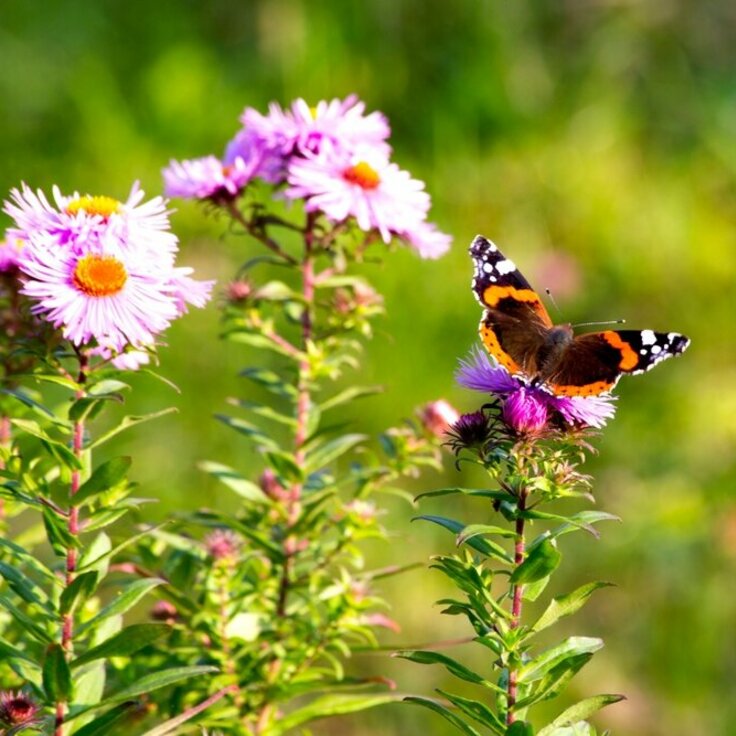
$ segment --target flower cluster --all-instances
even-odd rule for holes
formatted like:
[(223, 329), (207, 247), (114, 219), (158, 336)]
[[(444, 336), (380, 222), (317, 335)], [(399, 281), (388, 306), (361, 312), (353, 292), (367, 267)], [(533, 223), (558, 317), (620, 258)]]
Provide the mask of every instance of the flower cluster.
[(111, 360), (129, 348), (140, 353), (138, 363), (145, 362), (148, 349), (173, 320), (185, 312), (188, 304), (201, 307), (209, 298), (213, 282), (199, 282), (191, 278), (191, 269), (175, 266), (178, 241), (169, 228), (169, 214), (165, 200), (158, 196), (143, 203), (144, 194), (135, 183), (127, 200), (122, 202), (107, 196), (73, 195), (65, 196), (54, 186), (52, 203), (40, 190), (35, 192), (24, 184), (20, 190), (14, 189), (3, 210), (14, 219), (16, 227), (8, 231), (8, 239), (2, 250), (4, 263), (12, 257), (23, 284), (20, 292), (31, 300), (33, 312), (62, 330), (63, 335), (78, 347), (90, 347)]
[(246, 108), (241, 118), (243, 127), (228, 145), (223, 160), (212, 156), (181, 162), (172, 161), (163, 173), (166, 193), (171, 196), (209, 200), (218, 203), (236, 199), (253, 179), (258, 178), (275, 185), (286, 185), (284, 196), (291, 200), (304, 200), (307, 211), (323, 213), (334, 224), (351, 218), (363, 232), (376, 231), (386, 244), (394, 237), (401, 238), (425, 258), (438, 258), (449, 248), (451, 238), (426, 221), (430, 200), (423, 183), (390, 161), (389, 124), (380, 112), (365, 114), (365, 104), (352, 95), (343, 100), (321, 101), (313, 108), (300, 98), (285, 110), (273, 102), (265, 116), (253, 108)]
[[(479, 348), (475, 348), (461, 363), (455, 378), (461, 386), (497, 397), (501, 403), (501, 415), (505, 424), (520, 435), (532, 435), (541, 433), (549, 426), (587, 427), (602, 428), (615, 412), (614, 397), (609, 394), (587, 397), (578, 396), (572, 397), (555, 395), (542, 384), (537, 384), (521, 375), (512, 375)], [(453, 427), (453, 434), (459, 436), (468, 434), (474, 437), (488, 425), (482, 413), (476, 412), (463, 418)]]

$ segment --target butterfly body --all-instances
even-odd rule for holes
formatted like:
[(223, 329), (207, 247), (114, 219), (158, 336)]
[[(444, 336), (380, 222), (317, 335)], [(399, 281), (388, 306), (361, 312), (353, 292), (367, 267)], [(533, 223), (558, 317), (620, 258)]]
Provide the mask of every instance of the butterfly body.
[(488, 352), (511, 373), (539, 385), (560, 396), (591, 396), (610, 391), (622, 375), (640, 373), (650, 369), (660, 361), (683, 352), (689, 346), (689, 339), (677, 333), (663, 333), (650, 330), (611, 330), (575, 335), (571, 325), (554, 325), (540, 298), (510, 259), (506, 258), (493, 243), (482, 236), (477, 236), (471, 245), (470, 252), (474, 265), (473, 292), (484, 309), (480, 325), (481, 338)]

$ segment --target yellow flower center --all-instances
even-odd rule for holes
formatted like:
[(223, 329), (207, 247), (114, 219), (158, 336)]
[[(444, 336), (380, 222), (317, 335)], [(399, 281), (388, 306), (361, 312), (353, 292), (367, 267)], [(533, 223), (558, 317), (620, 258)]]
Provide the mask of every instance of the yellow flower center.
[(107, 196), (82, 196), (69, 202), (66, 208), (67, 214), (74, 215), (81, 211), (83, 211), (90, 215), (98, 215), (106, 219), (111, 215), (120, 212), (122, 205), (118, 200)]
[(312, 118), (312, 120), (317, 120), (318, 110), (316, 106), (310, 106), (309, 111), (310, 109), (310, 114)]
[(88, 254), (78, 261), (73, 274), (73, 283), (76, 288), (90, 296), (98, 297), (114, 295), (121, 291), (127, 280), (127, 273), (123, 263), (115, 257)]
[(368, 190), (374, 189), (378, 187), (381, 180), (379, 175), (366, 161), (361, 161), (343, 172), (343, 178), (350, 183), (356, 184), (362, 188)]

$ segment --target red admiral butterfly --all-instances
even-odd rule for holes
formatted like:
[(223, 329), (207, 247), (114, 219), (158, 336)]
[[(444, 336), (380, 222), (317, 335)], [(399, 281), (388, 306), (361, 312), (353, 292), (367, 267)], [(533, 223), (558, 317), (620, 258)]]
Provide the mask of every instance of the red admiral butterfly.
[(534, 291), (512, 261), (505, 257), (492, 242), (478, 234), (471, 245), (470, 252), (475, 268), (472, 285), (475, 295), (485, 309), (480, 324), (480, 333), (487, 351), (512, 374), (521, 373), (536, 383), (543, 384), (558, 396), (586, 396), (597, 395), (611, 390), (623, 374), (637, 374), (649, 370), (662, 360), (682, 353), (689, 345), (689, 338), (677, 333), (662, 333), (651, 330), (609, 330), (575, 336), (571, 325), (554, 325), (538, 294)]

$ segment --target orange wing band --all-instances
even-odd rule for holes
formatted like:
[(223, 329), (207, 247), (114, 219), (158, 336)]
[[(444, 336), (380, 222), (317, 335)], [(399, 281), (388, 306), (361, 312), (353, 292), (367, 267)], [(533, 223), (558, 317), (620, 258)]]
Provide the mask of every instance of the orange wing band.
[(512, 286), (489, 285), (483, 293), (483, 302), (490, 308), (496, 308), (501, 300), (505, 298), (511, 298), (515, 300), (529, 304), (543, 319), (545, 323), (549, 323), (549, 319), (546, 310), (537, 293), (530, 289), (518, 289)]
[(621, 351), (621, 359), (619, 363), (619, 368), (624, 371), (628, 371), (633, 369), (639, 364), (639, 357), (629, 344), (622, 340), (620, 336), (615, 331), (606, 331), (601, 333), (603, 338), (607, 342), (613, 347)]
[(581, 386), (567, 385), (557, 385), (551, 384), (551, 388), (556, 395), (572, 397), (577, 396), (595, 396), (610, 390), (614, 387), (615, 383), (604, 381), (598, 381), (593, 383)]
[(510, 355), (504, 351), (500, 344), (496, 335), (491, 326), (487, 325), (484, 321), (480, 323), (480, 333), (483, 343), (488, 351), (498, 362), (512, 374), (521, 372), (521, 368), (513, 359)]

